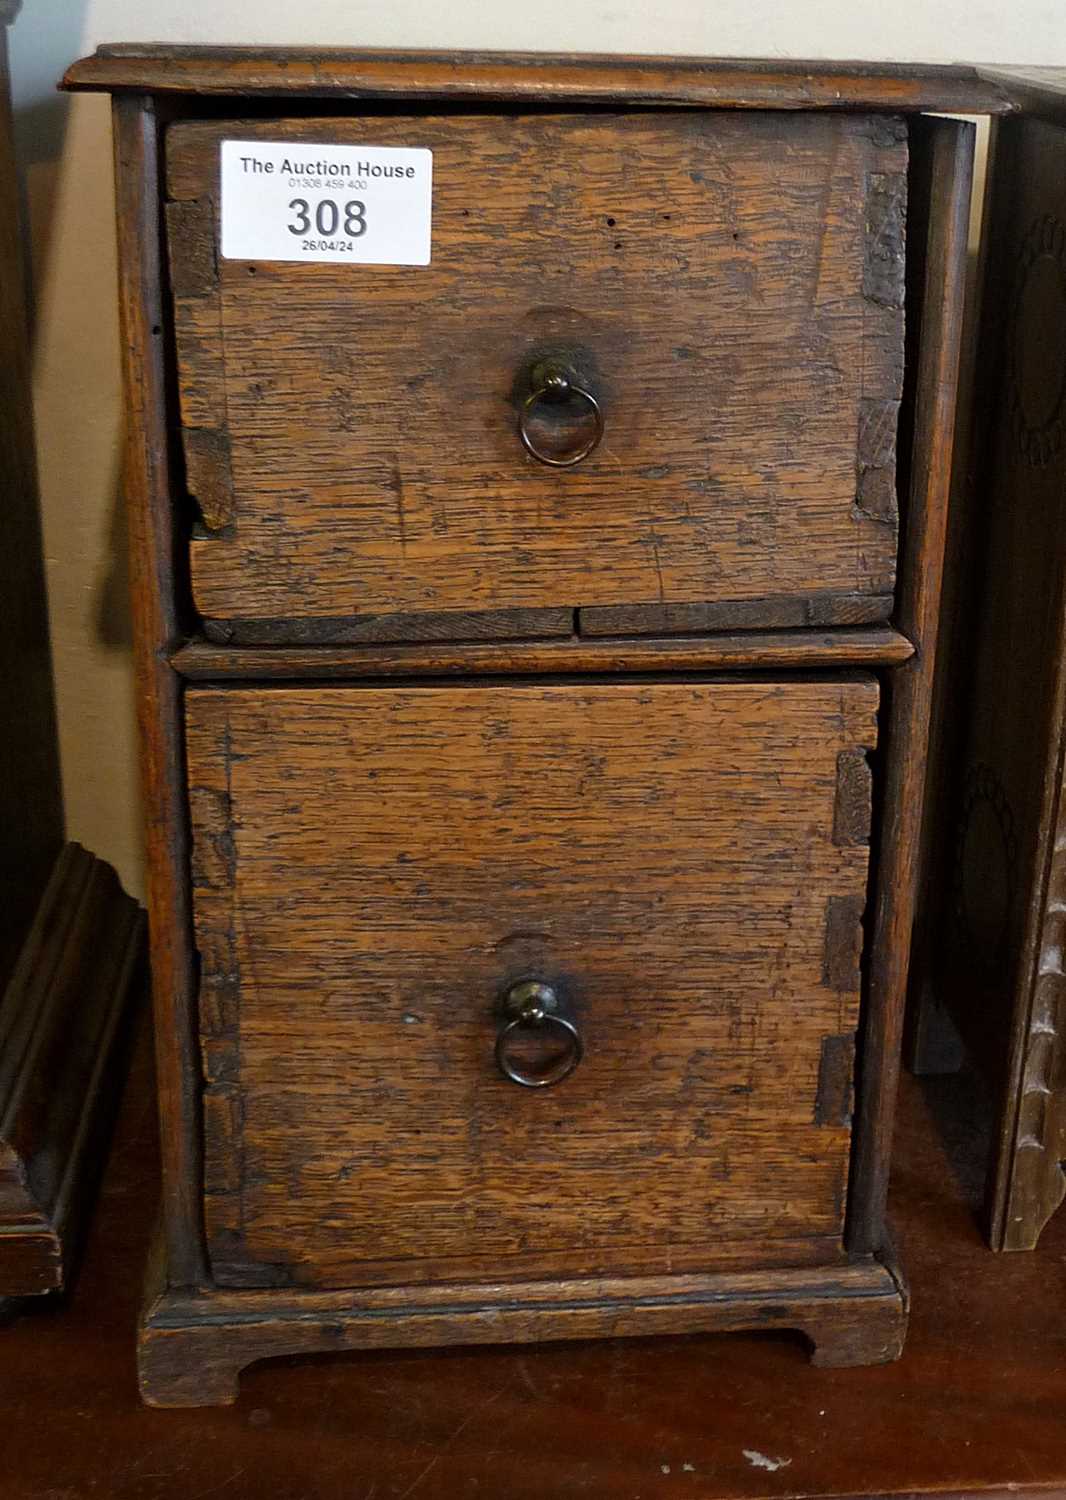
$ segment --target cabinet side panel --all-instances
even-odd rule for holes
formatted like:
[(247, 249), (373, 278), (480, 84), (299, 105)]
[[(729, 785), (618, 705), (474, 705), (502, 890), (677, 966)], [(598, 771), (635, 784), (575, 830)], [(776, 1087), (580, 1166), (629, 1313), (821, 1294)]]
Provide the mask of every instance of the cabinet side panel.
[(889, 676), (886, 761), (872, 949), (861, 1051), (857, 1123), (848, 1226), (849, 1249), (866, 1254), (881, 1247), (912, 927), (914, 919), (947, 514), (953, 455), (954, 423), (963, 319), (968, 223), (972, 179), (974, 126), (960, 122), (929, 119), (912, 125), (912, 223), (909, 266), (908, 308), (918, 311), (908, 339), (910, 376), (904, 430), (910, 432), (908, 500), (903, 520), (898, 624), (916, 645), (916, 656)]
[(176, 574), (177, 546), (169, 454), (163, 326), (158, 124), (151, 99), (122, 95), (113, 105), (120, 275), (120, 308), (126, 416), (124, 484), (129, 517), (135, 664), (145, 806), (147, 887), (161, 1123), (165, 1218), (170, 1284), (193, 1285), (205, 1276), (200, 1198), (200, 1131), (198, 1117), (198, 1074), (193, 1043), (193, 986), (187, 886), (187, 838), (180, 680), (164, 657), (177, 643)]

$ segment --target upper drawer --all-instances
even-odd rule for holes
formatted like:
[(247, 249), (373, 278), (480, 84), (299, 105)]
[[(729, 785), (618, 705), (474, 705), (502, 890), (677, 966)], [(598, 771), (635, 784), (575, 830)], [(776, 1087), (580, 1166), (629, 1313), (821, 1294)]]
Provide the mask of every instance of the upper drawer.
[[(168, 132), (168, 216), (186, 466), (208, 530), (191, 544), (195, 603), (207, 618), (261, 620), (720, 601), (769, 601), (844, 596), (864, 619), (886, 613), (896, 559), (895, 440), (902, 365), (905, 126), (885, 117), (735, 113), (649, 113), (294, 120), (179, 124)], [(226, 260), (219, 249), (220, 147), (223, 140), (328, 145), (341, 163), (368, 145), (432, 150), (432, 260), (424, 267)], [(554, 357), (599, 404), (604, 424), (600, 446), (571, 468), (549, 468), (524, 449), (517, 422), (543, 360)], [(529, 408), (536, 444), (561, 457), (592, 434), (591, 404), (574, 396)]]

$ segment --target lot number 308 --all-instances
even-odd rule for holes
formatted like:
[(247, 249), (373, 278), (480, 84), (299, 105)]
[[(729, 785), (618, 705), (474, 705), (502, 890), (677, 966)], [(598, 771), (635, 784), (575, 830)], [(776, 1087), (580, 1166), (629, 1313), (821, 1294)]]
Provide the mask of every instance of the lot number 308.
[(366, 233), (367, 228), (365, 203), (360, 200), (350, 200), (342, 206), (331, 198), (321, 199), (313, 209), (306, 199), (297, 198), (290, 201), (289, 208), (295, 216), (295, 221), (288, 224), (289, 231), (295, 235), (306, 235), (312, 228), (312, 223), (319, 234), (327, 238), (335, 236), (339, 230), (350, 238), (358, 238)]

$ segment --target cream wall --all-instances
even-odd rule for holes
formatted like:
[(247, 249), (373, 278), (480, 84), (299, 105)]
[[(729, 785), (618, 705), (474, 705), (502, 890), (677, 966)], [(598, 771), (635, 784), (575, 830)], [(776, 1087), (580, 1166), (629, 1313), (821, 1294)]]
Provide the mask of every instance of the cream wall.
[(10, 34), (19, 153), (24, 168), (36, 299), (35, 383), (45, 536), (68, 833), (116, 864), (129, 890), (142, 889), (136, 770), (118, 473), (121, 412), (118, 372), (108, 106), (104, 98), (59, 98), (53, 84), (69, 61), (105, 40), (679, 53), (713, 55), (1003, 62), (1066, 66), (1066, 0), (865, 0), (600, 0), (582, 5), (572, 0), (485, 0), (476, 6), (433, 7), (420, 0), (356, 3), (351, 0), (304, 0), (300, 6), (252, 0), (216, 0), (211, 6), (145, 0), (26, 0)]

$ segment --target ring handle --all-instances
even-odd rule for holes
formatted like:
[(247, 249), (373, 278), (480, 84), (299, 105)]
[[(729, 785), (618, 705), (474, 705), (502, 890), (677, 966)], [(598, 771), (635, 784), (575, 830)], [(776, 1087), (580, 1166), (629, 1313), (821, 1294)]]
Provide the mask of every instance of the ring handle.
[[(604, 433), (604, 419), (599, 403), (591, 392), (576, 382), (568, 368), (557, 361), (544, 361), (534, 366), (531, 376), (532, 389), (522, 403), (519, 414), (518, 429), (524, 448), (539, 462), (552, 467), (570, 467), (582, 461), (597, 447)], [(576, 449), (562, 456), (555, 456), (538, 447), (529, 430), (529, 421), (538, 403), (559, 404), (574, 400), (584, 404), (593, 418), (594, 426), (591, 436)]]
[[(524, 1087), (537, 1088), (555, 1085), (570, 1075), (582, 1060), (584, 1048), (580, 1033), (571, 1020), (558, 1012), (559, 1001), (554, 987), (535, 981), (524, 981), (511, 987), (503, 1001), (503, 1013), (510, 1018), (499, 1030), (495, 1047), (495, 1058), (500, 1071), (511, 1081)], [(543, 1072), (529, 1071), (518, 1066), (509, 1054), (509, 1040), (520, 1030), (555, 1029), (566, 1042), (565, 1050), (555, 1064)]]

